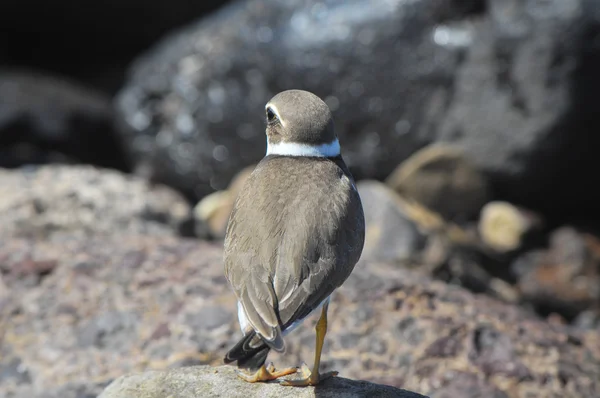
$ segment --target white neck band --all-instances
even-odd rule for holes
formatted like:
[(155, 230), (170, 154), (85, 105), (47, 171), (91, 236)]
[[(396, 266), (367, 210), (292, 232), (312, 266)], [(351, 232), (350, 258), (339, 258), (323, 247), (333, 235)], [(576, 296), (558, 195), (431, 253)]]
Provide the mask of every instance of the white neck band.
[(326, 144), (316, 145), (288, 142), (274, 143), (276, 144), (270, 143), (267, 138), (267, 148), (266, 155), (296, 156), (305, 157), (335, 157), (340, 155), (340, 145), (338, 139), (336, 139), (331, 142)]

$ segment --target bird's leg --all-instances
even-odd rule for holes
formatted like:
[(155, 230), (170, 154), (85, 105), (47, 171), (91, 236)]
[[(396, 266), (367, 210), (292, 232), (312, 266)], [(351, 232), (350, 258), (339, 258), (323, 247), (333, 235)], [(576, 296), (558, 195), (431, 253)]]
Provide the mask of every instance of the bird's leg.
[(302, 379), (294, 380), (284, 380), (279, 384), (290, 386), (312, 386), (316, 385), (323, 380), (330, 377), (337, 376), (338, 372), (336, 371), (329, 372), (322, 374), (319, 373), (319, 369), (322, 350), (327, 329), (327, 320), (328, 302), (325, 302), (322, 308), (321, 316), (316, 326), (316, 341), (314, 365), (312, 371), (308, 367), (305, 363), (302, 366), (302, 372), (304, 377)]
[(264, 364), (253, 375), (249, 375), (240, 371), (237, 372), (238, 377), (239, 377), (246, 381), (251, 383), (260, 382), (264, 382), (274, 380), (281, 377), (296, 373), (298, 368), (290, 368), (284, 369), (280, 371), (276, 371), (272, 362), (266, 368)]

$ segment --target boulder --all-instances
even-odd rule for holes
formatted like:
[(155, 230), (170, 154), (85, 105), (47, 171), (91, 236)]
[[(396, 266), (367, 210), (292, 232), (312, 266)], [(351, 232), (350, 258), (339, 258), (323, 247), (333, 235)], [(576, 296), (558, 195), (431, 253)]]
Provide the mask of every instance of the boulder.
[(226, 187), (236, 172), (264, 156), (264, 104), (277, 92), (291, 88), (308, 89), (323, 98), (332, 109), (345, 158), (357, 179), (384, 179), (403, 161), (417, 150), (431, 143), (451, 143), (465, 152), (477, 168), (486, 174), (497, 197), (559, 219), (571, 216), (600, 219), (596, 194), (589, 189), (596, 176), (589, 171), (597, 169), (598, 123), (593, 100), (600, 91), (600, 80), (595, 72), (600, 68), (600, 51), (594, 38), (600, 27), (600, 6), (593, 0), (555, 0), (550, 2), (425, 0), (383, 3), (373, 8), (363, 1), (280, 1), (252, 0), (233, 4), (170, 35), (138, 59), (117, 99), (123, 139), (135, 163), (147, 165), (151, 176), (197, 198)]
[[(218, 191), (208, 195), (196, 204), (193, 210), (194, 216), (197, 222), (195, 225), (207, 227), (212, 237), (221, 239), (225, 237), (226, 230), (228, 221), (236, 199), (246, 180), (250, 175), (254, 169), (256, 165), (252, 165), (245, 168), (237, 174), (231, 182), (226, 190)], [(201, 234), (201, 230), (197, 235)]]
[[(207, 0), (199, 1), (175, 0), (167, 3), (159, 0), (128, 0), (126, 7), (120, 0), (109, 0), (80, 3), (67, 0), (57, 0), (50, 3), (40, 0), (12, 1), (0, 1), (0, 22), (5, 38), (0, 39), (0, 64), (15, 67), (34, 68), (73, 78), (99, 89), (105, 93), (114, 93), (121, 85), (127, 68), (132, 59), (156, 41), (161, 35), (219, 7), (228, 0)], [(9, 40), (8, 37), (18, 37), (18, 40)]]
[(383, 183), (371, 179), (358, 182), (357, 186), (361, 199), (365, 216), (366, 232), (362, 258), (371, 261), (399, 261), (407, 263), (419, 261), (419, 256), (425, 247), (427, 240), (427, 236), (410, 217), (403, 205), (402, 198)]
[[(24, 284), (18, 278), (4, 284), (5, 294), (0, 294), (0, 325), (3, 342), (0, 349), (0, 382), (0, 396), (63, 398), (97, 396), (112, 381), (127, 374), (197, 365), (221, 366), (225, 352), (240, 338), (235, 298), (223, 275), (222, 244), (173, 237), (113, 236), (70, 237), (62, 235), (50, 241), (26, 239), (0, 239), (0, 264), (7, 273), (28, 263), (54, 263), (53, 267), (42, 274), (38, 284)], [(330, 308), (329, 327), (323, 354), (322, 371), (339, 370), (340, 376), (412, 390), (428, 396), (491, 396), (496, 397), (551, 396), (589, 397), (600, 395), (600, 337), (596, 331), (579, 329), (556, 323), (550, 323), (516, 307), (442, 283), (392, 264), (372, 261), (359, 263), (351, 276), (334, 295)], [(286, 337), (287, 352), (283, 355), (271, 354), (269, 358), (278, 368), (312, 362), (314, 354), (314, 318), (309, 318), (305, 325)]]
[(564, 226), (552, 232), (548, 248), (528, 252), (519, 257), (513, 264), (512, 269), (518, 281), (517, 285), (522, 294), (524, 301), (531, 304), (542, 314), (557, 313), (568, 319), (572, 319), (585, 310), (592, 310), (600, 307), (600, 238), (594, 235), (580, 231), (572, 227)]
[(489, 200), (490, 193), (487, 180), (463, 151), (450, 145), (438, 144), (425, 147), (416, 152), (398, 166), (386, 180), (387, 185), (403, 196), (410, 198), (438, 213), (446, 220), (466, 222), (475, 219), (483, 205)]
[[(62, 163), (86, 163), (129, 171), (130, 165), (115, 130), (114, 114), (109, 96), (67, 79), (37, 72), (0, 70), (0, 167), (16, 167), (29, 164)], [(0, 7), (0, 19), (7, 15), (2, 13), (3, 3)], [(27, 18), (18, 20), (21, 25)]]
[(0, 168), (0, 238), (19, 237), (50, 238), (59, 234), (88, 236), (96, 234), (119, 235), (141, 233), (149, 235), (177, 235), (182, 232), (191, 216), (191, 208), (182, 196), (165, 186), (154, 186), (139, 178), (124, 174), (114, 170), (96, 168), (92, 166), (70, 166), (51, 165), (11, 170)]
[(173, 185), (184, 192), (199, 198), (215, 190), (224, 189), (236, 173), (244, 167), (261, 159), (265, 151), (264, 106), (271, 97), (284, 89), (297, 88), (309, 90), (323, 98), (332, 110), (346, 160), (357, 178), (385, 178), (400, 161), (431, 140), (433, 127), (439, 118), (440, 106), (450, 94), (453, 79), (466, 43), (456, 45), (441, 45), (432, 40), (438, 26), (448, 19), (459, 18), (477, 11), (474, 7), (454, 6), (452, 1), (443, 0), (383, 3), (374, 8), (363, 2), (339, 0), (329, 2), (296, 0), (284, 1), (251, 0), (247, 2), (233, 2), (219, 11), (168, 36), (145, 54), (133, 65), (129, 79), (117, 97), (117, 108), (123, 124), (122, 135), (129, 152), (137, 162), (149, 163), (153, 178)]
[(238, 378), (233, 367), (222, 366), (218, 367), (198, 366), (164, 371), (156, 371), (123, 376), (111, 383), (98, 398), (195, 398), (229, 397), (234, 398), (288, 398), (310, 398), (314, 397), (331, 398), (341, 397), (356, 398), (378, 397), (385, 398), (426, 398), (422, 395), (392, 387), (362, 381), (358, 381), (337, 377), (326, 380), (316, 387), (298, 388), (281, 386), (277, 383), (247, 383)]
[(437, 139), (454, 143), (462, 148), (490, 177), (496, 197), (537, 211), (554, 220), (573, 218), (600, 220), (600, 208), (594, 204), (600, 199), (600, 194), (588, 189), (600, 180), (592, 171), (598, 169), (598, 159), (595, 148), (600, 147), (599, 120), (591, 101), (600, 91), (600, 78), (596, 71), (600, 69), (600, 47), (595, 39), (600, 31), (600, 3), (594, 0), (554, 0), (546, 2), (492, 0), (487, 2), (486, 17), (446, 25), (444, 39), (450, 43), (463, 32), (469, 32), (470, 44), (453, 83), (455, 89), (436, 131)]

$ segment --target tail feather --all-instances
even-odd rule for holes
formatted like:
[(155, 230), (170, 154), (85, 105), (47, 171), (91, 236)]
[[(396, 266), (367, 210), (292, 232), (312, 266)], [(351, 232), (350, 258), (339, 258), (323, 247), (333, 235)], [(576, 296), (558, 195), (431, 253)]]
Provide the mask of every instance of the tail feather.
[(265, 345), (262, 349), (255, 354), (253, 356), (238, 360), (237, 364), (239, 368), (247, 369), (252, 371), (256, 371), (262, 366), (263, 366), (267, 358), (270, 348)]
[(265, 363), (270, 347), (257, 335), (255, 331), (252, 331), (245, 336), (225, 355), (224, 362), (227, 364), (237, 361), (238, 367), (251, 370), (257, 370)]

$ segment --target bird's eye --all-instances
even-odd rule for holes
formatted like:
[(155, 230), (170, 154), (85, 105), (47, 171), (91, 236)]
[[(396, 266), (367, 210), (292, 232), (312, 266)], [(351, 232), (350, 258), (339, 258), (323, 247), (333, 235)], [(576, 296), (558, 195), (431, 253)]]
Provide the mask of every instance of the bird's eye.
[(267, 115), (267, 121), (270, 123), (274, 122), (277, 118), (277, 116), (273, 110), (269, 107), (266, 111)]

